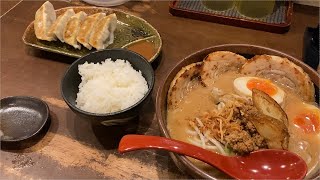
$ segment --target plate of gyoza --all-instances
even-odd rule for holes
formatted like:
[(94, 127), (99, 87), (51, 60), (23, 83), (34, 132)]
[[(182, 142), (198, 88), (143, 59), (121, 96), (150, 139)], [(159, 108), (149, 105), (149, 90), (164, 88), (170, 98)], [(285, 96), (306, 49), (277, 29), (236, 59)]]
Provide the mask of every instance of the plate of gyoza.
[(140, 54), (151, 62), (158, 56), (161, 50), (162, 42), (161, 38), (157, 30), (145, 20), (141, 18), (120, 10), (108, 8), (89, 6), (82, 6), (68, 7), (55, 10), (53, 5), (47, 0), (35, 13), (35, 19), (26, 29), (22, 38), (25, 44), (43, 50), (78, 58), (97, 50), (116, 48), (127, 48)]

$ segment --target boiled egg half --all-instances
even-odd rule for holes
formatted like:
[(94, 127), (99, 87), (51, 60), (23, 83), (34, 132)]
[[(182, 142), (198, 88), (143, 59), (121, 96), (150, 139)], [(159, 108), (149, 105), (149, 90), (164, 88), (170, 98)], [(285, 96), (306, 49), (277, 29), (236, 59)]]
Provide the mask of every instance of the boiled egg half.
[(310, 133), (314, 133), (318, 134), (320, 131), (320, 109), (315, 106), (309, 104), (303, 103), (303, 104), (302, 108), (296, 109), (294, 116), (292, 117), (293, 119), (293, 124), (297, 127), (302, 130), (306, 133), (308, 134)]
[(248, 96), (252, 96), (252, 89), (257, 89), (264, 92), (274, 99), (278, 104), (281, 104), (283, 101), (285, 96), (285, 92), (280, 88), (276, 85), (270, 80), (262, 78), (254, 77), (238, 77), (240, 78), (236, 78), (233, 83), (235, 91), (240, 95)]

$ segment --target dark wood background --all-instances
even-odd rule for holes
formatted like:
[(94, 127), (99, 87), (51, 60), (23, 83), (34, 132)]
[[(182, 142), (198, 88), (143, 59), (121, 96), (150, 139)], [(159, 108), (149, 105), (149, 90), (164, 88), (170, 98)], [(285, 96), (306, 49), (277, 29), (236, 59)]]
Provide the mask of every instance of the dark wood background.
[[(1, 178), (8, 179), (72, 179), (99, 179), (103, 178), (120, 179), (170, 179), (191, 178), (178, 170), (166, 152), (149, 150), (129, 153), (124, 155), (118, 154), (116, 150), (118, 141), (124, 133), (133, 133), (155, 135), (160, 135), (155, 115), (154, 104), (157, 90), (165, 76), (174, 65), (183, 58), (197, 50), (215, 45), (231, 43), (245, 43), (265, 46), (279, 50), (300, 59), (302, 58), (303, 34), (307, 26), (315, 27), (319, 21), (319, 9), (300, 5), (294, 5), (293, 23), (289, 32), (285, 34), (277, 34), (230, 26), (176, 17), (168, 13), (168, 2), (160, 1), (129, 2), (116, 8), (122, 9), (145, 19), (157, 29), (161, 35), (163, 40), (162, 54), (154, 64), (156, 75), (156, 82), (152, 96), (152, 100), (144, 107), (139, 119), (134, 125), (123, 127), (108, 127), (92, 126), (88, 121), (77, 116), (67, 107), (60, 94), (60, 81), (66, 69), (75, 59), (59, 55), (36, 50), (25, 46), (21, 39), (24, 31), (29, 23), (33, 21), (35, 12), (44, 1), (7, 1), (1, 0), (1, 87), (0, 91), (1, 97), (21, 95), (34, 96), (40, 98), (49, 104), (51, 116), (51, 125), (47, 133), (35, 145), (23, 150), (0, 150), (0, 156)], [(70, 6), (84, 5), (85, 3), (78, 1), (52, 1), (55, 8)]]

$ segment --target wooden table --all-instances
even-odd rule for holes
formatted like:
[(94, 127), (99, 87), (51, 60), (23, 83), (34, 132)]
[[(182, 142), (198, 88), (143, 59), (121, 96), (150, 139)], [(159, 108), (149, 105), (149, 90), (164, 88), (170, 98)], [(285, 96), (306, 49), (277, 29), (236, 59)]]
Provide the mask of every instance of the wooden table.
[[(1, 150), (1, 159), (0, 163), (1, 169), (0, 177), (6, 179), (62, 179), (89, 179), (111, 178), (116, 179), (168, 179), (191, 178), (179, 171), (166, 152), (149, 150), (129, 153), (124, 155), (118, 154), (116, 150), (118, 141), (123, 134), (132, 132), (140, 134), (159, 135), (159, 131), (155, 115), (154, 105), (157, 89), (170, 69), (181, 59), (191, 53), (200, 49), (215, 45), (230, 43), (247, 43), (265, 46), (279, 50), (301, 59), (302, 55), (302, 45), (304, 29), (308, 26), (315, 27), (319, 21), (318, 9), (295, 4), (293, 21), (290, 31), (285, 34), (277, 34), (194, 20), (175, 17), (168, 13), (168, 2), (147, 1), (143, 2), (130, 2), (116, 8), (126, 10), (145, 19), (155, 27), (161, 35), (163, 40), (162, 55), (156, 68), (156, 82), (152, 96), (152, 100), (143, 110), (137, 128), (127, 127), (104, 127), (92, 126), (88, 121), (77, 116), (67, 107), (60, 94), (60, 81), (66, 69), (74, 59), (29, 48), (24, 45), (21, 38), (25, 29), (34, 18), (34, 14), (43, 2), (39, 1), (1, 1), (1, 97), (21, 95), (34, 96), (40, 98), (48, 103), (51, 115), (51, 125), (46, 135), (35, 145), (24, 150)], [(65, 2), (53, 1), (53, 5), (57, 8), (74, 5), (81, 5), (85, 4), (78, 1)]]

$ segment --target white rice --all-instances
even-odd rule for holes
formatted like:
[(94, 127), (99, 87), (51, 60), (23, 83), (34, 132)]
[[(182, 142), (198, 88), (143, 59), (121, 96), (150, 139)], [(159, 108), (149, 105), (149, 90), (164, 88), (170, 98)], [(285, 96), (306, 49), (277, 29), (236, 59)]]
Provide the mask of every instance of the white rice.
[(85, 111), (95, 113), (107, 113), (119, 111), (131, 106), (137, 102), (142, 99), (148, 90), (148, 86), (146, 81), (142, 75), (140, 71), (136, 71), (131, 65), (128, 61), (117, 59), (115, 62), (110, 59), (106, 59), (105, 61), (97, 64), (84, 62), (86, 63), (78, 66), (82, 81), (79, 85), (79, 91), (77, 95), (76, 104), (77, 107)]

